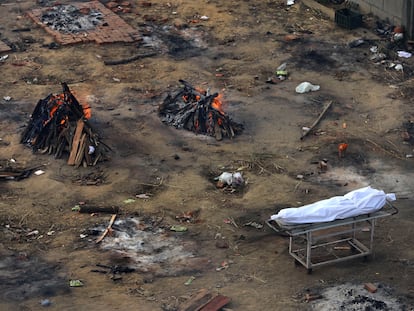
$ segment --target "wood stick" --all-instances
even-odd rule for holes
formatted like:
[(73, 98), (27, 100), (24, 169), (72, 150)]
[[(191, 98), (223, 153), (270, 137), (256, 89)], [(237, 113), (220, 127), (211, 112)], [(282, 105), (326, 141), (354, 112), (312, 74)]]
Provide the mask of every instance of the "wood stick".
[(129, 63), (142, 58), (149, 57), (153, 56), (157, 54), (156, 52), (148, 52), (150, 53), (138, 54), (136, 55), (131, 57), (118, 60), (108, 60), (104, 61), (104, 64), (107, 65), (116, 65)]
[(118, 213), (119, 211), (119, 207), (115, 206), (111, 207), (105, 207), (87, 206), (80, 206), (79, 213), (107, 213), (111, 214)]
[(78, 152), (79, 142), (83, 131), (84, 123), (82, 119), (80, 119), (77, 121), (77, 125), (74, 136), (72, 146), (69, 157), (68, 161), (68, 165), (74, 165), (75, 163), (75, 159)]
[(313, 130), (323, 117), (332, 104), (334, 102), (330, 101), (329, 101), (319, 116), (308, 130), (305, 131), (300, 138), (302, 140)]
[(100, 237), (96, 240), (96, 242), (97, 244), (101, 242), (105, 237), (112, 229), (112, 226), (117, 216), (116, 214), (113, 214), (111, 217), (110, 221), (107, 227)]

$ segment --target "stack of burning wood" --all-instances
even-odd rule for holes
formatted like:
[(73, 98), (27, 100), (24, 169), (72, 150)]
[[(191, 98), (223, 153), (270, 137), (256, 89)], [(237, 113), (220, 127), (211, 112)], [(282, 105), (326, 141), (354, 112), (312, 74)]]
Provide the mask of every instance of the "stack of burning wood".
[(208, 91), (197, 89), (183, 79), (179, 81), (183, 84), (183, 88), (177, 91), (175, 95), (168, 94), (168, 95), (159, 107), (159, 115), (163, 123), (174, 126), (179, 129), (183, 128), (198, 134), (210, 135), (220, 140), (224, 137), (232, 138), (243, 131), (243, 125), (234, 122), (222, 109), (222, 104), (218, 93), (212, 94)]
[(110, 148), (100, 140), (88, 120), (91, 116), (91, 108), (87, 105), (82, 106), (71, 92), (67, 84), (62, 82), (63, 90), (62, 94), (50, 94), (46, 98), (39, 100), (32, 114), (27, 126), (22, 134), (21, 143), (27, 145), (35, 152), (52, 154), (57, 158), (61, 158), (62, 154), (69, 153), (68, 164), (70, 165), (81, 166), (95, 165), (99, 161), (107, 160), (106, 155)]

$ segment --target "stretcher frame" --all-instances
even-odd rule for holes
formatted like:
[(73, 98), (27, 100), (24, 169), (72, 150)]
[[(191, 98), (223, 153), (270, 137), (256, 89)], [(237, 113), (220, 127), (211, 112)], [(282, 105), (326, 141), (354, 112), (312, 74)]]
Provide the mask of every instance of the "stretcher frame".
[[(368, 258), (373, 252), (374, 232), (376, 221), (380, 218), (387, 217), (398, 213), (398, 209), (387, 200), (383, 208), (376, 212), (334, 221), (308, 224), (289, 225), (283, 224), (277, 221), (270, 220), (266, 221), (267, 225), (278, 233), (289, 237), (289, 253), (295, 260), (296, 265), (303, 265), (307, 270), (309, 274), (312, 273), (312, 269), (316, 267), (361, 257)], [(319, 252), (319, 258), (315, 257), (315, 252)], [(366, 236), (360, 238), (361, 234)]]

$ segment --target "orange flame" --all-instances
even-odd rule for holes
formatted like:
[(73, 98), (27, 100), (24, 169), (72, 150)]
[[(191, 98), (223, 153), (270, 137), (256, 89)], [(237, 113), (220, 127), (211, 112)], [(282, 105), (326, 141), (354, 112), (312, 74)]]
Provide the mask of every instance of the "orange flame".
[(222, 113), (224, 113), (222, 105), (222, 100), (223, 96), (224, 95), (220, 94), (216, 97), (215, 97), (212, 103), (212, 107)]
[(84, 116), (86, 119), (90, 119), (92, 114), (92, 112), (91, 108), (89, 104), (82, 104), (83, 112)]

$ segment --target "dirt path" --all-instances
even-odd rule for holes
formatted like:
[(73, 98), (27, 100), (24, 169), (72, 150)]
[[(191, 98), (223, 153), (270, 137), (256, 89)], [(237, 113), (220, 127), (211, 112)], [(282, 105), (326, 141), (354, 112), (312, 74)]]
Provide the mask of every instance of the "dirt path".
[[(298, 4), (287, 9), (285, 1), (244, 1), (236, 3), (221, 1), (169, 1), (133, 2), (132, 12), (119, 15), (143, 35), (143, 42), (128, 44), (82, 44), (55, 48), (51, 37), (24, 16), (28, 10), (52, 5), (54, 1), (0, 1), (0, 39), (15, 48), (0, 66), (0, 160), (14, 159), (21, 168), (44, 164), (45, 174), (18, 181), (0, 181), (0, 275), (2, 294), (0, 304), (2, 310), (38, 310), (42, 299), (50, 299), (55, 310), (130, 310), (175, 310), (202, 287), (232, 298), (228, 307), (233, 310), (304, 310), (313, 306), (303, 301), (307, 289), (321, 289), (347, 283), (362, 284), (369, 282), (388, 285), (405, 306), (413, 305), (413, 253), (410, 240), (414, 221), (410, 209), (413, 197), (411, 154), (412, 146), (401, 139), (402, 123), (413, 119), (410, 104), (412, 94), (411, 59), (401, 60), (406, 68), (404, 74), (387, 68), (388, 64), (373, 64), (369, 47), (379, 39), (371, 29), (361, 28), (350, 31), (341, 29), (317, 12)], [(262, 223), (281, 208), (301, 205), (341, 194), (366, 185), (397, 193), (400, 214), (378, 222), (374, 259), (368, 262), (355, 260), (321, 268), (308, 275), (304, 269), (295, 267), (287, 249), (288, 241), (265, 226), (258, 228), (244, 225), (250, 222)], [(65, 160), (33, 153), (20, 143), (20, 135), (39, 99), (60, 91), (61, 81), (66, 81), (81, 102), (88, 102), (93, 109), (91, 121), (114, 151), (110, 160), (93, 167), (75, 169), (67, 165)], [(180, 87), (179, 78), (224, 94), (224, 110), (245, 127), (243, 133), (234, 139), (217, 141), (213, 138), (166, 126), (157, 116), (158, 106), (169, 92), (174, 92)], [(129, 254), (111, 251), (119, 241), (110, 236), (100, 246), (95, 243), (97, 233), (108, 224), (111, 215), (90, 215), (71, 211), (80, 201), (93, 206), (118, 206), (122, 210), (117, 219), (138, 218), (138, 240), (145, 243), (120, 247)], [(213, 177), (239, 168), (247, 183), (243, 191), (232, 193), (215, 188)], [(335, 102), (317, 127), (319, 133), (299, 140), (302, 127), (310, 126), (322, 110), (326, 99)], [(158, 55), (108, 67), (103, 61), (126, 58), (154, 49)], [(295, 87), (304, 80), (320, 85), (320, 92), (295, 94)], [(287, 80), (271, 84), (266, 82), (285, 61), (289, 75)], [(198, 211), (197, 222), (180, 224), (176, 217), (190, 211)], [(131, 273), (115, 273), (96, 264), (112, 267), (134, 266), (138, 271)], [(342, 141), (349, 144), (346, 157), (338, 160), (337, 147)], [(351, 49), (347, 43), (362, 36), (367, 40), (362, 47)], [(170, 225), (185, 225), (189, 230), (184, 233), (169, 232)], [(69, 288), (70, 279), (83, 280), (84, 287)], [(328, 170), (323, 174), (316, 163), (327, 158)], [(81, 181), (94, 179), (103, 181), (96, 186), (84, 186)], [(148, 257), (136, 259), (132, 254), (141, 253)], [(191, 275), (195, 277), (190, 285), (184, 285)], [(31, 28), (27, 33), (13, 29)], [(137, 198), (146, 193), (150, 198)]]

